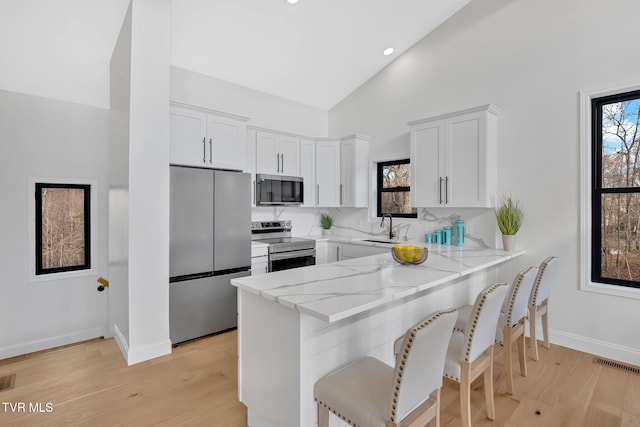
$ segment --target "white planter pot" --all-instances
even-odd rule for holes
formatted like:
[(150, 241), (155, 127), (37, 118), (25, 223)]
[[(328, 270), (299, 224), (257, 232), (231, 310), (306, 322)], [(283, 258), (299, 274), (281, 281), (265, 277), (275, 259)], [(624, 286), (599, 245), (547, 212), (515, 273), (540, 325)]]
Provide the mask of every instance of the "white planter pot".
[(505, 251), (510, 251), (508, 252), (514, 251), (515, 247), (516, 240), (516, 236), (514, 235), (502, 235), (503, 247)]

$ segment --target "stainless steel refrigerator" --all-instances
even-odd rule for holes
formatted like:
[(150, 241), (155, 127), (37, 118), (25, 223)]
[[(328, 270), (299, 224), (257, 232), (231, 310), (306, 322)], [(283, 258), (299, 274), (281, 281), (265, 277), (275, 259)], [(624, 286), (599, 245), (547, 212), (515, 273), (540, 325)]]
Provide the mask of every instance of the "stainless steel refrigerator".
[(236, 288), (229, 283), (231, 279), (250, 275), (251, 249), (250, 175), (245, 173), (176, 166), (170, 166), (170, 339), (175, 344), (237, 326), (237, 311)]

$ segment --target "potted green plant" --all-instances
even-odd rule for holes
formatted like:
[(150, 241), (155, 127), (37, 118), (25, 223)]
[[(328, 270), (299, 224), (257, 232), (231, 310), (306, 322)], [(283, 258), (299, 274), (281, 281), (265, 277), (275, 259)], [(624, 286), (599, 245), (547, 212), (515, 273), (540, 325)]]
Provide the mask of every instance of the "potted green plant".
[(511, 195), (508, 194), (503, 196), (502, 203), (496, 210), (495, 214), (498, 226), (502, 234), (503, 248), (508, 251), (513, 251), (515, 244), (515, 236), (522, 225), (524, 215), (524, 211), (519, 201), (513, 199)]
[(332, 227), (334, 223), (334, 218), (330, 215), (327, 213), (322, 213), (320, 218), (321, 226), (323, 230), (323, 234), (327, 234)]

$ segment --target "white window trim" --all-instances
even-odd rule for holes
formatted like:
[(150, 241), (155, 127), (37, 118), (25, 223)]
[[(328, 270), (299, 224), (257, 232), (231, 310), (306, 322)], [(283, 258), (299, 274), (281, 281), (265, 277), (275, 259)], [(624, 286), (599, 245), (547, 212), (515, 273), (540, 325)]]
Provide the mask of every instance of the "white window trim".
[(591, 206), (591, 187), (592, 171), (591, 167), (592, 157), (591, 119), (592, 115), (591, 106), (592, 99), (631, 91), (640, 90), (640, 82), (631, 82), (603, 88), (597, 88), (580, 92), (580, 192), (581, 196), (580, 217), (580, 290), (635, 299), (640, 299), (640, 289), (593, 282), (591, 280)]
[[(29, 177), (28, 188), (28, 264), (29, 283), (41, 282), (94, 275), (97, 274), (96, 262), (97, 258), (96, 254), (97, 226), (98, 219), (97, 202), (97, 197), (98, 189), (96, 180), (86, 179), (52, 178), (48, 177)], [(90, 216), (91, 224), (90, 248), (91, 268), (87, 269), (38, 275), (35, 274), (35, 222), (36, 218), (35, 205), (35, 183), (65, 184), (91, 185), (90, 198)]]

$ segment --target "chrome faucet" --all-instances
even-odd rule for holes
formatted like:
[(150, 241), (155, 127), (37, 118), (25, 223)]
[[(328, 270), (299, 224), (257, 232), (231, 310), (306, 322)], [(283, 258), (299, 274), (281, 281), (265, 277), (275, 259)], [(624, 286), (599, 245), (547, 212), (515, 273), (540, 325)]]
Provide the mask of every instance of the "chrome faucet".
[(384, 218), (387, 217), (389, 218), (389, 239), (392, 240), (396, 236), (393, 232), (393, 225), (392, 223), (393, 219), (391, 214), (389, 213), (383, 213), (381, 216), (381, 220), (380, 227), (383, 228), (384, 226)]

